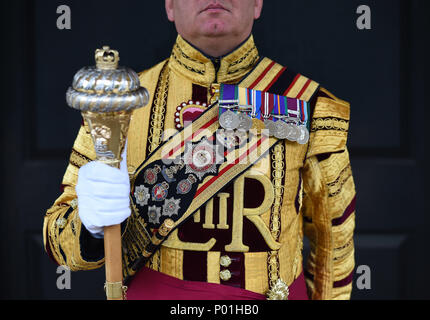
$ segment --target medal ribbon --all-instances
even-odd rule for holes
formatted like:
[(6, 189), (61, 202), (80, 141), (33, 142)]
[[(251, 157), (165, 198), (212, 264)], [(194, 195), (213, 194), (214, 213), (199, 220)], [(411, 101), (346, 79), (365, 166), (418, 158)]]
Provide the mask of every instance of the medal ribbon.
[[(279, 119), (272, 116), (286, 116), (300, 120), (301, 123), (305, 124), (309, 130), (309, 122), (310, 104), (305, 101), (271, 93), (245, 88), (233, 85), (220, 84), (220, 100), (228, 100), (226, 101), (238, 100), (240, 105), (252, 106), (253, 110), (251, 116), (264, 121), (266, 116), (269, 115), (269, 120), (278, 121)], [(220, 107), (219, 115), (221, 116), (227, 109)]]
[[(220, 96), (219, 100), (222, 101), (227, 101), (229, 102), (224, 104), (226, 105), (234, 105), (233, 101), (238, 101), (239, 97), (239, 87), (237, 86), (229, 85), (225, 85), (221, 84), (220, 89)], [(219, 117), (224, 113), (228, 111), (230, 109), (226, 108), (223, 108), (220, 104), (219, 111)], [(230, 111), (234, 112), (236, 111), (232, 110)]]

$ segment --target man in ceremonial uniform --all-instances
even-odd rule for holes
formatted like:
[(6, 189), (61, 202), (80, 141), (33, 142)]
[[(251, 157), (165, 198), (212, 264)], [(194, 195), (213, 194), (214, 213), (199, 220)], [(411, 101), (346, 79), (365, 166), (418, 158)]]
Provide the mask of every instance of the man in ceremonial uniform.
[[(251, 33), (254, 20), (260, 16), (264, 0), (165, 0), (168, 19), (176, 24), (178, 36), (170, 57), (140, 75), (141, 85), (147, 88), (151, 95), (149, 106), (134, 112), (122, 165), (120, 170), (93, 161), (96, 157), (94, 146), (87, 124), (83, 124), (76, 139), (63, 181), (63, 193), (46, 213), (44, 224), (45, 249), (58, 264), (69, 266), (73, 271), (94, 269), (103, 266), (103, 227), (122, 223), (123, 272), (128, 288), (127, 299), (350, 299), (354, 266), (355, 188), (346, 144), (350, 111), (348, 103), (339, 99), (312, 80), (259, 54)], [(239, 134), (229, 137), (235, 122), (252, 125), (256, 133), (243, 144)], [(211, 139), (223, 142), (226, 149), (220, 163), (206, 162), (218, 152), (208, 146)], [(169, 221), (178, 225), (160, 241), (152, 242), (151, 237)], [(292, 125), (303, 131), (300, 137), (282, 136), (282, 125), (292, 119)], [(252, 155), (254, 146), (265, 150), (248, 164), (241, 164), (239, 156), (243, 150)], [(183, 135), (192, 123), (191, 139), (180, 138), (178, 148), (169, 150), (169, 138)], [(178, 154), (185, 159), (191, 151), (191, 161), (160, 161), (167, 147), (167, 154)], [(311, 250), (308, 260), (303, 264), (302, 252), (304, 235), (309, 238)], [(243, 113), (231, 107), (231, 100), (252, 108)], [(267, 127), (276, 123), (268, 139), (264, 138), (262, 123)], [(251, 115), (252, 123), (238, 116)], [(218, 116), (213, 122), (211, 112)]]

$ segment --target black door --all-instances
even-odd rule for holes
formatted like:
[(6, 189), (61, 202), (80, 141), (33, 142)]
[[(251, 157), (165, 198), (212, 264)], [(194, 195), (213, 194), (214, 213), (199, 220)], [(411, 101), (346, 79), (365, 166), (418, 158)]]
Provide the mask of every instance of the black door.
[[(340, 98), (350, 101), (352, 107), (349, 146), (358, 195), (356, 241), (356, 263), (371, 273), (371, 289), (360, 289), (354, 282), (353, 299), (387, 299), (430, 298), (427, 288), (430, 284), (427, 274), (430, 264), (427, 247), (430, 218), (426, 189), (430, 177), (425, 155), (429, 147), (427, 136), (428, 103), (424, 79), (429, 70), (423, 67), (427, 58), (430, 2), (423, 0), (389, 0), (367, 1), (371, 16), (370, 29), (358, 29), (357, 20), (364, 12), (356, 13), (363, 1), (349, 0), (272, 0), (266, 1), (262, 17), (256, 24), (254, 34), (261, 53), (314, 79)], [(120, 50), (123, 64), (140, 72), (168, 56), (176, 35), (173, 25), (168, 22), (164, 12), (164, 1), (124, 0), (120, 2), (111, 0), (66, 1), (46, 0), (1, 1), (3, 42), (2, 51), (2, 176), (2, 210), (0, 218), (0, 273), (4, 276), (0, 298), (47, 299), (103, 299), (104, 270), (72, 273), (70, 290), (57, 288), (57, 268), (43, 251), (42, 224), (45, 211), (60, 194), (60, 183), (68, 161), (69, 152), (81, 121), (80, 115), (66, 106), (65, 93), (76, 71), (85, 65), (93, 65), (93, 51), (105, 44)], [(71, 29), (58, 29), (57, 20), (66, 11), (56, 11), (63, 4), (71, 10)]]

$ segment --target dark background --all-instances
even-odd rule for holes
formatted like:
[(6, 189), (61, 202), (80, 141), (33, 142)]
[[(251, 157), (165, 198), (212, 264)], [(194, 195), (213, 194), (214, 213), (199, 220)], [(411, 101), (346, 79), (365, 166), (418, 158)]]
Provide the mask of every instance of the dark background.
[[(261, 53), (310, 77), (352, 105), (349, 146), (358, 195), (355, 244), (357, 265), (368, 265), (371, 270), (371, 290), (359, 290), (354, 283), (353, 299), (428, 299), (430, 258), (428, 252), (430, 217), (428, 201), (429, 168), (426, 156), (429, 145), (427, 130), (429, 117), (427, 96), (428, 44), (430, 1), (422, 0), (360, 0), (266, 0), (262, 18), (256, 22), (254, 35)], [(72, 273), (72, 289), (61, 291), (56, 288), (56, 267), (43, 251), (42, 226), (44, 213), (60, 194), (59, 187), (68, 162), (69, 153), (81, 121), (79, 113), (65, 106), (65, 93), (76, 71), (85, 65), (93, 65), (93, 51), (105, 44), (120, 50), (123, 64), (141, 71), (168, 57), (176, 36), (175, 28), (167, 21), (164, 11), (164, 1), (122, 0), (57, 1), (53, 0), (1, 1), (2, 43), (2, 109), (1, 123), (2, 135), (1, 164), (2, 180), (0, 227), (0, 299), (103, 299), (104, 270)], [(372, 10), (372, 29), (360, 31), (356, 28), (357, 6), (367, 4)], [(67, 5), (71, 8), (72, 30), (58, 30), (56, 26), (58, 5)]]

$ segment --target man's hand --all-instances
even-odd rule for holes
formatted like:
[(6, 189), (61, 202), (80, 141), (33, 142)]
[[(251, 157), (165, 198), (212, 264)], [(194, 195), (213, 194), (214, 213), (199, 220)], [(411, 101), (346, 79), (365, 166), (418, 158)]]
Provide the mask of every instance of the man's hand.
[(129, 196), (130, 192), (130, 184), (127, 166), (126, 154), (127, 146), (123, 154), (123, 159), (121, 163), (120, 170), (109, 166), (103, 163), (96, 161), (91, 162), (80, 168), (76, 187), (76, 191), (78, 198), (78, 211), (80, 219), (87, 230), (94, 236), (98, 238), (103, 237), (103, 227), (120, 224), (128, 218), (131, 213)]

